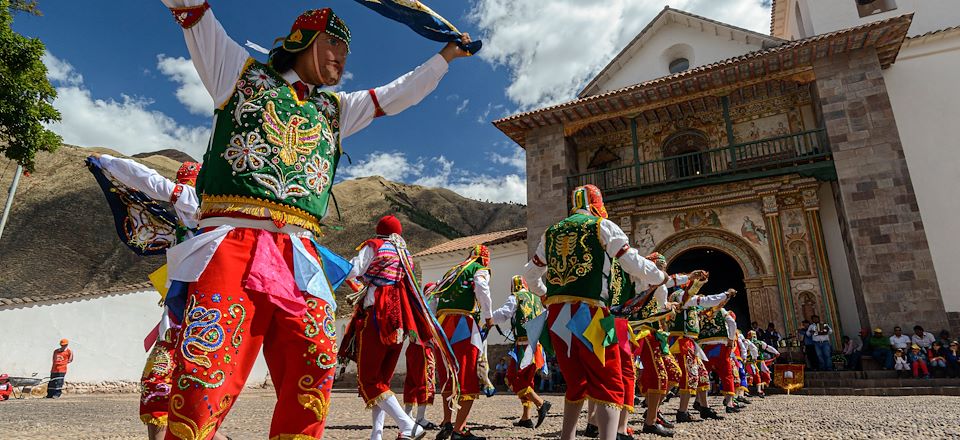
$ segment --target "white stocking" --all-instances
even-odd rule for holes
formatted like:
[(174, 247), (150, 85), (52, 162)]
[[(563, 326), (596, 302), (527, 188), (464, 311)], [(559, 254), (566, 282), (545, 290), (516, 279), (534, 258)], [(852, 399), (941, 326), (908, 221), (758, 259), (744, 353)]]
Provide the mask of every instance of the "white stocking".
[(391, 395), (390, 397), (380, 402), (378, 406), (392, 418), (397, 424), (401, 433), (408, 435), (416, 425), (414, 421), (403, 409), (397, 400), (396, 397)]
[(426, 422), (425, 416), (427, 408), (427, 405), (419, 405), (417, 411), (417, 416), (416, 421), (419, 422)]
[(385, 418), (385, 412), (378, 406), (372, 407), (372, 428), (370, 440), (382, 440)]

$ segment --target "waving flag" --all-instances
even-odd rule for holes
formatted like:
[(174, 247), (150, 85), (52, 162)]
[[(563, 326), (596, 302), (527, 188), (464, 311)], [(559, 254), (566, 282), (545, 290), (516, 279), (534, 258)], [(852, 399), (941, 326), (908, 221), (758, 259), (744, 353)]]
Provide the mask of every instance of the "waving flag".
[(151, 199), (143, 193), (122, 184), (105, 171), (96, 157), (87, 157), (87, 165), (102, 190), (114, 217), (116, 231), (122, 242), (139, 255), (162, 255), (177, 242), (177, 229), (178, 221), (175, 213), (169, 204)]
[(454, 25), (419, 1), (415, 0), (355, 0), (359, 3), (390, 19), (404, 24), (422, 36), (431, 40), (445, 43), (452, 42), (457, 42), (459, 47), (472, 55), (478, 52), (482, 46), (482, 42), (478, 40), (465, 45), (459, 42), (462, 34)]

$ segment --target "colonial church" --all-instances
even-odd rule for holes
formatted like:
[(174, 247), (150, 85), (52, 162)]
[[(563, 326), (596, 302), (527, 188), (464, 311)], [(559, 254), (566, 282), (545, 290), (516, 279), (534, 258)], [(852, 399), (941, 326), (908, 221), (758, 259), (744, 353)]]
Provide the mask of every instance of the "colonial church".
[(771, 34), (763, 34), (666, 7), (571, 101), (500, 119), (493, 124), (526, 150), (529, 248), (549, 225), (566, 216), (571, 188), (590, 183), (602, 188), (611, 220), (618, 223), (642, 252), (659, 251), (668, 257), (670, 273), (702, 268), (712, 273), (706, 292), (735, 287), (742, 293), (730, 305), (744, 329), (753, 321), (774, 323), (785, 335), (814, 313), (845, 335), (863, 328), (923, 325), (929, 331), (960, 330), (960, 240), (956, 218), (960, 211), (960, 152), (954, 131), (960, 99), (960, 4), (950, 0), (772, 0)]

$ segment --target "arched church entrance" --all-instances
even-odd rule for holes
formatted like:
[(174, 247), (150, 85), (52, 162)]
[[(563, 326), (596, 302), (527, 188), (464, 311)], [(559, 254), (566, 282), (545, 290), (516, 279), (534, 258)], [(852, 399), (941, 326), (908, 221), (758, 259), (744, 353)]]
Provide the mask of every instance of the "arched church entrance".
[(699, 269), (709, 272), (710, 276), (708, 283), (701, 290), (700, 294), (713, 294), (720, 293), (730, 288), (736, 289), (738, 294), (724, 306), (728, 310), (735, 312), (738, 328), (746, 329), (750, 327), (751, 319), (744, 273), (736, 259), (723, 251), (708, 247), (690, 249), (682, 252), (671, 261), (668, 266), (668, 273), (686, 273)]

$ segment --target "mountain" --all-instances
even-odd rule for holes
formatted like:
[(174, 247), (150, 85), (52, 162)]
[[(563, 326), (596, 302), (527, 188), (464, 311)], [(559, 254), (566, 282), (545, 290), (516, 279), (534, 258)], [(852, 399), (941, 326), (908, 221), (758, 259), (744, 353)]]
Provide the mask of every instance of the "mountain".
[[(147, 275), (164, 263), (164, 257), (139, 257), (118, 241), (106, 199), (83, 162), (92, 150), (121, 156), (108, 149), (87, 149), (64, 145), (56, 153), (39, 153), (36, 172), (21, 178), (11, 215), (0, 242), (0, 298), (45, 297), (67, 293), (95, 291), (144, 282)], [(333, 189), (341, 215), (332, 205), (326, 222), (330, 225), (319, 241), (349, 259), (354, 253), (354, 248), (372, 235), (376, 221), (385, 214), (396, 214), (404, 225), (404, 236), (414, 253), (453, 238), (525, 226), (525, 207), (520, 205), (487, 203), (464, 198), (449, 190), (396, 183), (377, 176), (340, 182)], [(136, 159), (171, 179), (182, 161), (190, 158), (174, 150), (165, 150), (157, 153), (138, 154)], [(0, 200), (4, 201), (16, 166), (3, 158), (0, 162)]]

